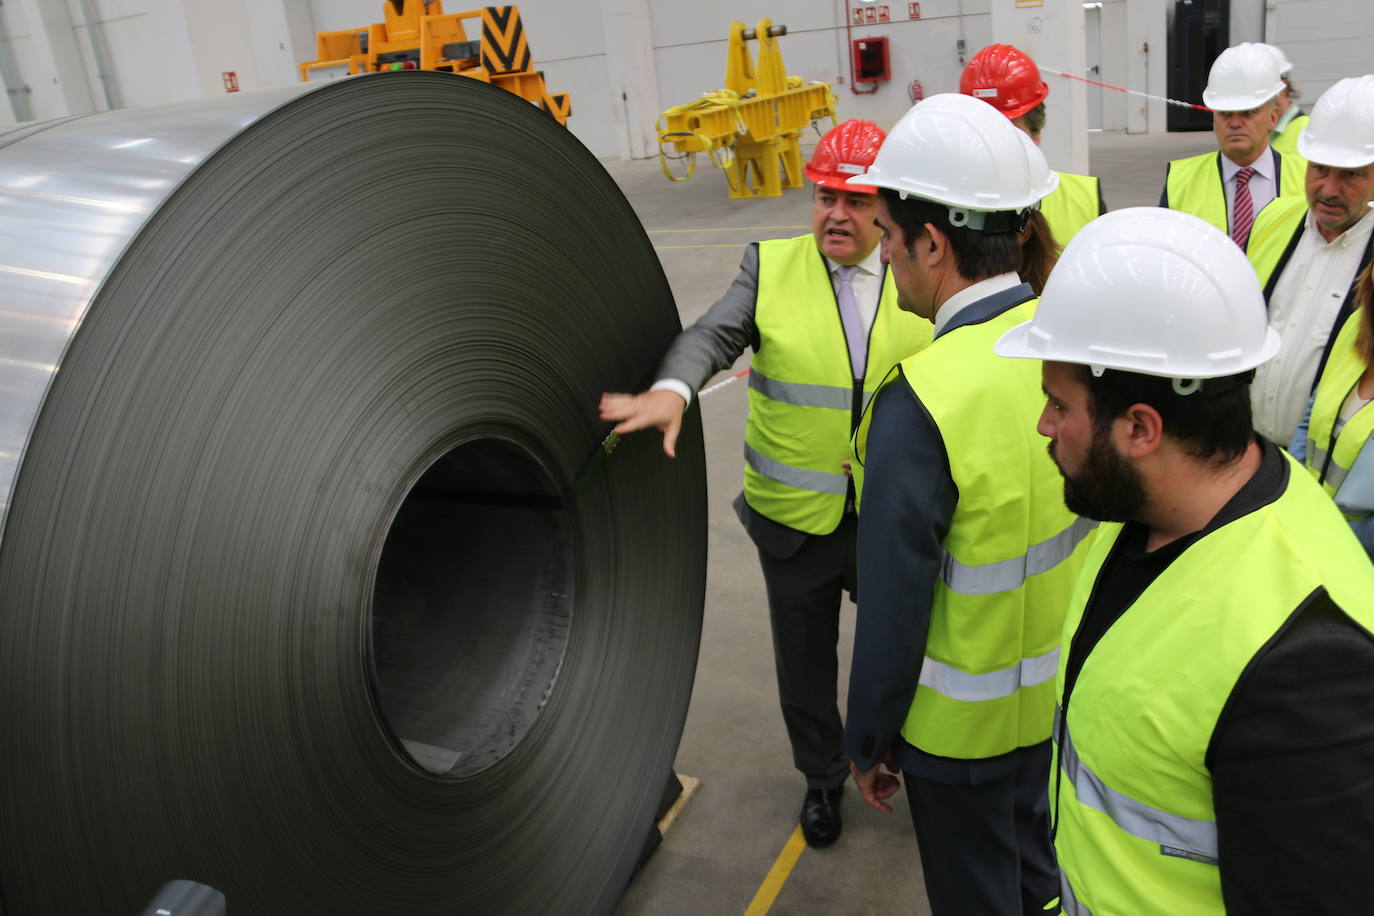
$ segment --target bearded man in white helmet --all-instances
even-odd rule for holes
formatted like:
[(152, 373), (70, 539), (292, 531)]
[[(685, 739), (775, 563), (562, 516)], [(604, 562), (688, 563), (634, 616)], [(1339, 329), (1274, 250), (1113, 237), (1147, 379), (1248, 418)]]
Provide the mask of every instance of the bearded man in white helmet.
[(1040, 913), (1058, 893), (1048, 833), (1046, 785), (1053, 706), (1051, 687), (1063, 614), (1077, 567), (1075, 548), (1091, 526), (1077, 520), (1063, 505), (1057, 472), (1032, 431), (1042, 403), (1036, 368), (994, 358), (990, 347), (999, 334), (1033, 314), (1034, 294), (1017, 276), (1019, 237), (1031, 211), (1057, 184), (1037, 146), (996, 109), (969, 95), (936, 95), (916, 105), (893, 128), (867, 173), (851, 180), (879, 188), (883, 257), (896, 280), (899, 305), (935, 324), (932, 345), (898, 365), (862, 420), (855, 440), (855, 481), (862, 486), (859, 522), (859, 602), (845, 736), (857, 786), (868, 803), (885, 812), (902, 771), (930, 902), (936, 915)]
[(1374, 246), (1374, 215), (1366, 205), (1374, 199), (1374, 75), (1340, 80), (1320, 97), (1297, 145), (1306, 159), (1305, 197), (1279, 200), (1257, 217), (1246, 252), (1259, 277), (1269, 309), (1270, 322), (1284, 342), (1277, 356), (1258, 368), (1251, 394), (1256, 430), (1280, 445), (1288, 445), (1295, 435), (1318, 378), (1331, 353), (1337, 334), (1354, 310), (1356, 282), (1370, 262)]
[(1056, 682), (1056, 769), (1050, 781), (1063, 910), (1068, 916), (1365, 912), (1374, 892), (1374, 702), (1374, 568), (1331, 499), (1297, 462), (1251, 430), (1247, 387), (1252, 371), (1279, 350), (1254, 273), (1239, 250), (1217, 230), (1192, 216), (1155, 209), (1129, 209), (1108, 214), (1086, 227), (1063, 253), (1032, 320), (1006, 333), (995, 345), (999, 355), (1040, 361), (1047, 401), (1038, 427), (1061, 471), (1068, 508), (1104, 523), (1093, 537), (1066, 619)]
[(1284, 87), (1277, 61), (1264, 45), (1245, 43), (1224, 50), (1211, 67), (1203, 99), (1211, 110), (1218, 151), (1169, 162), (1159, 206), (1197, 215), (1229, 235), (1244, 249), (1256, 216), (1277, 197), (1303, 194), (1303, 161), (1298, 157), (1284, 156), (1270, 146), (1270, 132), (1279, 120), (1278, 96)]

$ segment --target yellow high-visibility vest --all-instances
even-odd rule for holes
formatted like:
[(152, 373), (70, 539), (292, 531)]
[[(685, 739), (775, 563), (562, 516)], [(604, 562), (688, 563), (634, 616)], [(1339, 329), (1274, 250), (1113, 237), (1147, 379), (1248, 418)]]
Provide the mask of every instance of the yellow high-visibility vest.
[(1271, 144), (1280, 154), (1286, 157), (1291, 156), (1302, 159), (1297, 149), (1297, 142), (1302, 130), (1310, 120), (1309, 115), (1301, 114), (1294, 118), (1276, 135), (1271, 134)]
[(1277, 198), (1256, 216), (1247, 244), (1246, 253), (1259, 278), (1261, 289), (1268, 289), (1274, 270), (1296, 234), (1303, 226), (1308, 210), (1306, 196)]
[[(756, 321), (760, 342), (749, 373), (749, 413), (745, 438), (744, 497), (754, 510), (778, 523), (812, 534), (827, 534), (841, 522), (849, 480), (843, 470), (856, 411), (856, 393), (846, 337), (827, 263), (810, 234), (791, 239), (760, 242)], [(894, 363), (928, 345), (933, 331), (931, 323), (897, 308), (895, 286), (889, 271), (885, 276), (879, 305), (869, 337), (865, 378), (859, 388), (859, 411)]]
[[(1347, 319), (1337, 336), (1328, 361), (1318, 382), (1309, 422), (1305, 464), (1327, 493), (1334, 497), (1364, 447), (1374, 448), (1374, 402), (1365, 404), (1336, 431), (1340, 410), (1368, 367), (1354, 346), (1363, 312), (1358, 310)], [(1367, 516), (1346, 511), (1345, 516), (1349, 521)]]
[(901, 364), (900, 372), (936, 424), (959, 495), (950, 527), (941, 544), (944, 557), (932, 600), (930, 628), (919, 683), (900, 734), (909, 744), (929, 754), (962, 759), (992, 757), (1048, 740), (1053, 718), (1053, 681), (1063, 615), (1083, 551), (1076, 548), (1096, 523), (1079, 519), (1063, 505), (1063, 481), (1035, 427), (1044, 404), (1038, 362), (997, 357), (992, 346), (1002, 333), (1034, 315), (1034, 299), (984, 322), (956, 327)]
[(1049, 223), (1057, 244), (1064, 246), (1084, 226), (1099, 215), (1100, 200), (1099, 180), (1095, 177), (1059, 172), (1059, 183), (1055, 191), (1041, 201), (1041, 210)]
[[(1223, 914), (1213, 793), (1205, 757), (1220, 714), (1249, 663), (1318, 588), (1325, 588), (1341, 609), (1365, 629), (1374, 629), (1374, 566), (1329, 499), (1295, 461), (1286, 454), (1288, 485), (1279, 499), (1217, 529), (1189, 546), (1140, 596), (1100, 639), (1083, 664), (1056, 735), (1055, 772), (1050, 779), (1065, 914), (1129, 914), (1136, 916), (1211, 916)], [(1056, 693), (1062, 703), (1068, 651), (1104, 563), (1123, 526), (1109, 523), (1093, 539), (1066, 618)]]
[[(1166, 180), (1166, 200), (1169, 208), (1187, 212), (1205, 220), (1229, 235), (1229, 215), (1222, 177), (1221, 154), (1215, 151), (1170, 162)], [(1275, 200), (1285, 197), (1305, 197), (1305, 160), (1280, 154)]]

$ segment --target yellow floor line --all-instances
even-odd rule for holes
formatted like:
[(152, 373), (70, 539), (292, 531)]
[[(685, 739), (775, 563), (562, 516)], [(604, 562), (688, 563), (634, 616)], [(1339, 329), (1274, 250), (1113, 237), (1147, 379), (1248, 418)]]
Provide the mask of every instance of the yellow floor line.
[(794, 830), (745, 912), (743, 916), (764, 916), (768, 913), (795, 865), (806, 845), (799, 825)]
[(810, 227), (803, 225), (785, 225), (783, 226), (761, 226), (739, 227), (693, 228), (659, 229), (645, 229), (650, 233), (686, 233), (732, 231), (759, 231), (804, 229)]

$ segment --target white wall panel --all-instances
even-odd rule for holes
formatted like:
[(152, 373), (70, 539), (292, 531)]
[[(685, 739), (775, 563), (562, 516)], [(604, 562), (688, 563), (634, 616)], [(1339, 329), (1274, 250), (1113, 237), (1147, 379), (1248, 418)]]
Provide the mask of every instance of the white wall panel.
[(21, 81), (20, 90), (24, 95), (31, 118), (35, 120), (47, 119), (66, 114), (62, 91), (48, 61), (40, 37), (35, 30), (42, 24), (33, 22), (18, 3), (5, 3), (0, 6), (0, 18), (15, 76)]
[[(113, 85), (120, 106), (146, 105), (197, 97), (202, 94), (196, 73), (195, 61), (179, 0), (93, 0), (94, 23), (105, 49), (109, 71), (107, 77)], [(80, 5), (76, 0), (66, 0), (75, 24), (76, 43), (92, 96), (102, 108), (104, 96), (94, 55)]]
[(1364, 0), (1270, 0), (1266, 23), (1266, 41), (1280, 45), (1295, 66), (1289, 78), (1302, 94), (1301, 105), (1309, 112), (1319, 95), (1340, 78), (1374, 73), (1374, 4)]
[(1264, 42), (1265, 12), (1266, 0), (1230, 0), (1229, 44), (1234, 45), (1246, 42)]
[[(1131, 87), (1131, 76), (1129, 72), (1129, 55), (1123, 53), (1127, 44), (1127, 27), (1126, 0), (1111, 0), (1102, 4), (1099, 20), (1100, 29), (1099, 70), (1096, 80), (1118, 87)], [(1099, 100), (1099, 127), (1110, 132), (1127, 129), (1128, 110), (1135, 101), (1124, 92), (1094, 87)]]
[[(1126, 30), (1124, 47), (1118, 49), (1126, 62), (1128, 78), (1124, 86), (1162, 98), (1166, 95), (1168, 70), (1167, 63), (1167, 0), (1130, 0), (1125, 4)], [(1166, 131), (1166, 103), (1134, 96), (1129, 98), (1127, 114), (1127, 130), (1134, 133)]]

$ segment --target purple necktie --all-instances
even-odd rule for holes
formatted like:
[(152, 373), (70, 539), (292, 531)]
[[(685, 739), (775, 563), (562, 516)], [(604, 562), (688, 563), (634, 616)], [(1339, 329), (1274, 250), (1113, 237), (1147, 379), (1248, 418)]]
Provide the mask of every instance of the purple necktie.
[(864, 330), (852, 284), (852, 277), (859, 267), (851, 265), (838, 267), (835, 272), (840, 281), (837, 296), (842, 321), (848, 343), (852, 369), (854, 378), (863, 378), (866, 367), (867, 334)]
[(1241, 248), (1245, 248), (1253, 224), (1254, 216), (1253, 201), (1249, 187), (1249, 183), (1256, 170), (1251, 167), (1245, 167), (1237, 171), (1231, 231), (1231, 236)]

